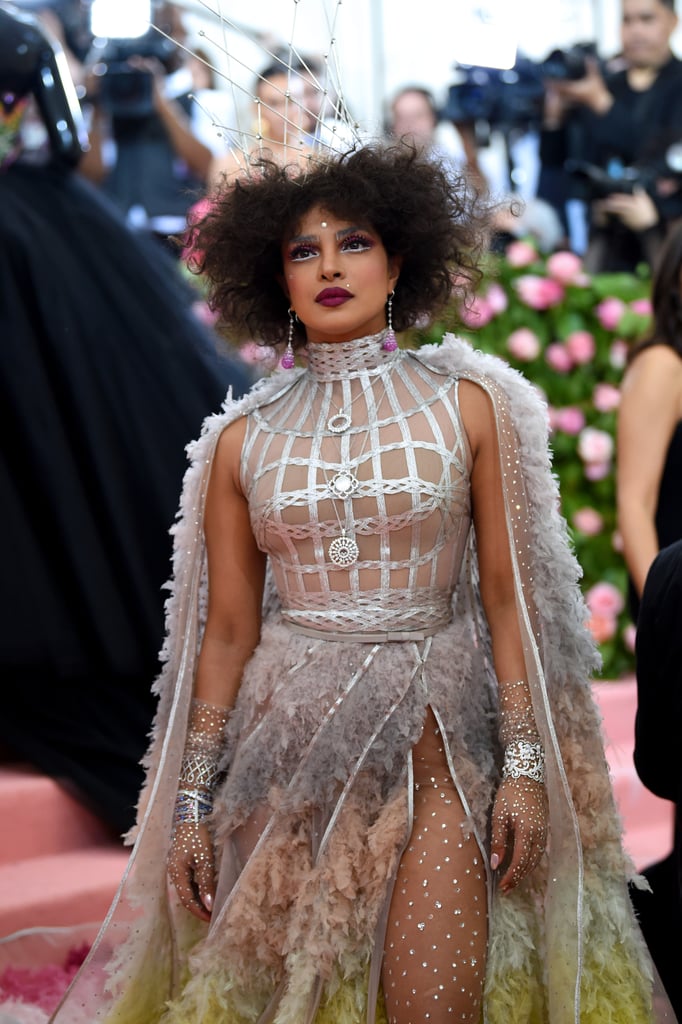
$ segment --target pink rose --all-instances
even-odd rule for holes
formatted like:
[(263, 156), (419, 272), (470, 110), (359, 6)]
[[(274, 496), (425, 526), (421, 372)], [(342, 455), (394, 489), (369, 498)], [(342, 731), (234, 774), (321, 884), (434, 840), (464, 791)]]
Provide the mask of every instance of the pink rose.
[(624, 550), (624, 544), (623, 540), (622, 535), (619, 531), (615, 531), (612, 535), (611, 541), (613, 550), (621, 554)]
[(211, 211), (214, 202), (206, 197), (201, 199), (190, 208), (187, 218), (187, 228), (183, 240), (184, 246), (179, 257), (186, 262), (191, 269), (197, 269), (200, 265), (203, 253), (197, 246), (198, 225)]
[(517, 268), (528, 266), (537, 261), (538, 257), (538, 252), (530, 243), (523, 241), (513, 241), (507, 247), (505, 253), (507, 263), (512, 267)]
[(593, 403), (596, 410), (602, 413), (608, 413), (613, 411), (618, 408), (620, 401), (620, 392), (618, 388), (610, 384), (604, 383), (596, 384), (593, 394)]
[(588, 427), (581, 432), (578, 444), (578, 453), (585, 463), (595, 464), (608, 463), (613, 454), (614, 443), (611, 435), (605, 431)]
[(583, 507), (575, 512), (573, 516), (573, 523), (576, 528), (586, 536), (596, 536), (602, 531), (604, 523), (603, 518), (598, 511), (591, 507)]
[(598, 319), (600, 323), (606, 330), (615, 331), (627, 307), (623, 301), (615, 297), (608, 297), (598, 304), (595, 310)]
[(539, 339), (535, 333), (527, 328), (519, 328), (511, 333), (507, 341), (507, 346), (508, 350), (513, 357), (521, 361), (527, 362), (536, 359), (541, 350), (541, 344)]
[(577, 255), (569, 251), (560, 251), (552, 254), (548, 259), (546, 266), (550, 277), (565, 285), (574, 283), (580, 274), (582, 267), (582, 261)]
[(239, 357), (246, 363), (250, 365), (262, 365), (266, 368), (272, 368), (276, 360), (277, 354), (273, 347), (259, 344), (255, 342), (251, 341), (243, 344), (239, 347)]
[(554, 410), (553, 420), (553, 424), (556, 428), (569, 435), (574, 436), (580, 433), (585, 426), (585, 416), (579, 408), (572, 406)]
[(624, 608), (624, 598), (620, 590), (614, 585), (606, 581), (601, 581), (589, 589), (585, 596), (587, 606), (592, 614), (612, 618), (618, 616)]
[(585, 476), (589, 481), (594, 482), (604, 479), (608, 476), (611, 471), (611, 462), (593, 462), (585, 464), (584, 471)]
[(641, 298), (631, 302), (630, 307), (632, 311), (641, 316), (652, 316), (652, 306), (650, 300), (647, 298)]
[(482, 296), (474, 296), (472, 300), (460, 309), (460, 314), (463, 324), (470, 329), (478, 329), (487, 325), (494, 316), (493, 310), (486, 298)]
[(540, 277), (536, 275), (523, 275), (513, 283), (522, 302), (533, 309), (544, 310), (555, 306), (561, 302), (565, 294), (563, 285), (553, 279)]
[(207, 303), (203, 300), (199, 299), (192, 303), (192, 310), (197, 319), (203, 324), (209, 327), (213, 327), (216, 323), (219, 317), (219, 312), (211, 310)]
[(554, 342), (548, 346), (545, 352), (545, 358), (549, 366), (558, 373), (568, 373), (573, 367), (573, 362), (570, 354), (564, 345), (558, 342)]
[(609, 641), (615, 636), (617, 625), (615, 618), (592, 614), (588, 622), (588, 627), (596, 643), (601, 644)]
[(591, 361), (594, 357), (596, 350), (596, 346), (594, 338), (588, 331), (575, 331), (568, 336), (565, 342), (566, 347), (575, 364), (582, 365)]
[(626, 366), (628, 351), (628, 343), (621, 339), (617, 339), (612, 342), (609, 353), (609, 361), (611, 366), (616, 369), (622, 369)]
[(633, 654), (635, 650), (636, 634), (636, 627), (633, 623), (629, 623), (623, 630), (622, 635), (625, 648)]
[(485, 297), (493, 313), (497, 315), (505, 311), (508, 306), (508, 298), (506, 292), (499, 284), (494, 282), (489, 287)]

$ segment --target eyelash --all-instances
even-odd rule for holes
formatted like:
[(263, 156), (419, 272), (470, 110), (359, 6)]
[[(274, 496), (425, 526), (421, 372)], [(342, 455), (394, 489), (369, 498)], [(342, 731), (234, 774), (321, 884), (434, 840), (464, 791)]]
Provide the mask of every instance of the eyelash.
[[(374, 247), (371, 238), (359, 233), (347, 236), (342, 239), (341, 246), (342, 251), (359, 252), (366, 251)], [(318, 250), (313, 245), (307, 244), (301, 244), (294, 247), (289, 254), (289, 259), (294, 262), (302, 262), (312, 258), (316, 255)], [(349, 248), (350, 243), (358, 243), (358, 248)]]
[(349, 243), (360, 243), (361, 248), (358, 250), (349, 250), (352, 251), (363, 251), (372, 248), (373, 244), (372, 240), (368, 237), (359, 233), (357, 233), (346, 237), (343, 241), (343, 246), (348, 246)]

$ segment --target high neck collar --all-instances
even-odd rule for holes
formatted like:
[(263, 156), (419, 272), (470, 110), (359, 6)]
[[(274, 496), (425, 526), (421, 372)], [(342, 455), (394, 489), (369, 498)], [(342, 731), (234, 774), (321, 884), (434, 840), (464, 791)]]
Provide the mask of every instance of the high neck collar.
[(378, 333), (344, 342), (319, 342), (309, 343), (306, 350), (309, 371), (315, 379), (328, 381), (346, 378), (362, 373), (380, 371), (399, 357), (401, 350), (387, 351), (382, 348), (387, 332), (387, 328)]

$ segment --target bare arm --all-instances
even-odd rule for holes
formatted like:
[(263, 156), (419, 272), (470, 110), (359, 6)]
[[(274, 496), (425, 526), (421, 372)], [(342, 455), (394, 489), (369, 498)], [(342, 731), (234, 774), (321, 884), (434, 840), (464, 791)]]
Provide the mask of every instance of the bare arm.
[(648, 570), (658, 551), (655, 516), (661, 480), (667, 451), (676, 425), (682, 414), (682, 361), (673, 350), (663, 345), (656, 345), (639, 354), (625, 375), (618, 421), (617, 444), (617, 499), (619, 528), (623, 539), (625, 561), (637, 592), (641, 595)]
[(220, 780), (226, 722), (237, 696), (244, 667), (259, 640), (265, 557), (257, 548), (250, 526), (247, 501), (240, 487), (239, 470), (246, 420), (241, 418), (223, 432), (218, 443), (208, 489), (204, 523), (208, 560), (209, 594), (207, 621), (200, 651), (176, 800), (173, 832), (168, 860), (169, 873), (183, 906), (198, 918), (209, 921), (215, 892), (215, 862), (210, 823), (213, 807), (213, 794)]
[(242, 492), (239, 476), (240, 458), (246, 423), (244, 418), (227, 427), (218, 443), (207, 495), (204, 524), (208, 561), (209, 595), (207, 621), (198, 663), (194, 696), (210, 703), (233, 708), (244, 666), (258, 643), (260, 633), (261, 609), (266, 556), (257, 548), (251, 527), (246, 499)]
[(473, 517), (478, 553), (482, 599), (492, 639), (495, 668), (498, 679), (519, 679), (525, 676), (525, 665), (516, 609), (514, 583), (502, 487), (500, 462), (494, 414), (490, 400), (480, 387), (464, 380), (460, 385), (460, 405), (472, 452), (473, 462), (471, 478)]
[(498, 684), (500, 715), (500, 738), (505, 751), (502, 779), (493, 804), (491, 839), (491, 868), (501, 867), (499, 883), (502, 892), (513, 888), (539, 863), (546, 846), (548, 812), (543, 770), (544, 758), (534, 716), (530, 688), (528, 683), (515, 593), (514, 577), (504, 498), (496, 422), (491, 401), (479, 387), (469, 382), (460, 382), (460, 406), (472, 452), (471, 492), (480, 576), (481, 596), (491, 636), (494, 663)]

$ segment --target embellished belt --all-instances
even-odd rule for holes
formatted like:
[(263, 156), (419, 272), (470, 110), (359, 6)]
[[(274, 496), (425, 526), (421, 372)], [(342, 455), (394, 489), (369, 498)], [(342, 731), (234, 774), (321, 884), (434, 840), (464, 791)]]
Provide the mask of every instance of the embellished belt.
[(403, 630), (366, 632), (358, 631), (350, 632), (328, 631), (302, 625), (283, 619), (284, 624), (292, 631), (315, 639), (339, 642), (372, 643), (421, 641), (441, 631), (449, 622), (444, 622), (417, 630)]

